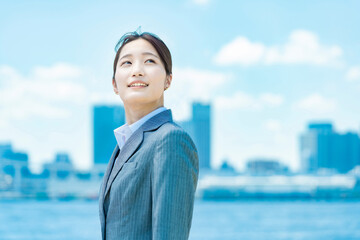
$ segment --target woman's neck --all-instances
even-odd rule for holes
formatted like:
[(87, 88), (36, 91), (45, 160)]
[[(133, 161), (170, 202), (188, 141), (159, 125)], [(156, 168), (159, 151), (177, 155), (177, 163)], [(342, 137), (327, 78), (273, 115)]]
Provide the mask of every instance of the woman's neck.
[(139, 106), (128, 106), (125, 104), (124, 104), (126, 120), (127, 124), (130, 125), (141, 119), (143, 117), (150, 113), (156, 109), (157, 109), (164, 106), (162, 102), (161, 104), (155, 104), (157, 105), (152, 104), (148, 105), (143, 105), (143, 104)]

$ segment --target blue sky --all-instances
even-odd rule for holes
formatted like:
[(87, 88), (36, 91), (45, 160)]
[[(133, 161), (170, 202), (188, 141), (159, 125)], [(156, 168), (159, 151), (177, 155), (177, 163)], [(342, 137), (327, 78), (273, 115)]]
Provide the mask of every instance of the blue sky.
[(360, 120), (359, 107), (360, 85), (360, 32), (356, 29), (360, 20), (359, 1), (253, 1), (185, 0), (181, 1), (102, 1), (0, 1), (0, 142), (12, 142), (16, 150), (28, 151), (33, 169), (53, 159), (55, 152), (62, 151), (69, 152), (76, 166), (83, 169), (91, 167), (92, 156), (91, 107), (94, 103), (121, 104), (121, 100), (112, 93), (111, 81), (114, 46), (123, 33), (136, 30), (138, 26), (161, 37), (171, 50), (173, 59), (173, 83), (165, 95), (165, 106), (172, 109), (175, 121), (190, 117), (190, 103), (194, 101), (211, 102), (213, 108), (212, 137), (212, 165), (217, 168), (225, 157), (241, 171), (247, 160), (258, 157), (275, 158), (297, 171), (299, 167), (299, 136), (305, 129), (309, 121), (332, 121), (339, 132), (352, 131), (359, 132)]

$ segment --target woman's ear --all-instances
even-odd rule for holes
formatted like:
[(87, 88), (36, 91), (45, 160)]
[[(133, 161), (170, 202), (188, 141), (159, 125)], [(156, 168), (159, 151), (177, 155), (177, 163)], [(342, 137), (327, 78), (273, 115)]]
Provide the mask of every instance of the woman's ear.
[(169, 74), (169, 76), (168, 74), (166, 78), (164, 90), (166, 90), (170, 87), (172, 80), (172, 74)]
[(113, 89), (116, 95), (117, 94), (118, 96), (118, 91), (115, 79), (113, 77), (112, 81)]

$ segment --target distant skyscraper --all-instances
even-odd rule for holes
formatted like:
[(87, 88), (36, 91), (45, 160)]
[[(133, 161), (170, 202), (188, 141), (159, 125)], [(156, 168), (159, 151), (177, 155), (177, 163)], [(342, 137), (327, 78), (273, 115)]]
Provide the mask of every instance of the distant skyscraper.
[(331, 158), (330, 154), (331, 144), (331, 140), (333, 132), (332, 124), (328, 123), (322, 123), (320, 124), (309, 124), (308, 128), (308, 132), (302, 134), (300, 138), (301, 158), (301, 164), (303, 172), (314, 172), (321, 168), (332, 168)]
[(210, 155), (211, 131), (211, 110), (210, 105), (198, 103), (193, 103), (193, 108), (192, 110), (194, 134), (196, 145), (198, 146), (199, 158), (199, 164), (200, 168), (210, 168), (210, 164), (211, 160)]
[(94, 160), (94, 164), (107, 164), (116, 145), (116, 141), (113, 130), (125, 123), (125, 114), (123, 106), (111, 106), (103, 105), (101, 106), (94, 106), (93, 111), (93, 138)]
[(210, 149), (211, 139), (211, 108), (209, 104), (193, 103), (192, 106), (192, 119), (185, 121), (179, 123), (189, 134), (193, 139), (198, 151), (199, 159), (199, 167), (203, 169), (210, 169), (211, 156), (210, 152), (211, 148)]
[(301, 165), (303, 172), (315, 172), (319, 169), (324, 168), (329, 169), (333, 169), (341, 173), (345, 173), (352, 169), (355, 166), (360, 164), (360, 140), (358, 134), (354, 133), (338, 134), (333, 129), (332, 124), (328, 123), (320, 123), (316, 124), (309, 124), (307, 132), (301, 135), (300, 139)]

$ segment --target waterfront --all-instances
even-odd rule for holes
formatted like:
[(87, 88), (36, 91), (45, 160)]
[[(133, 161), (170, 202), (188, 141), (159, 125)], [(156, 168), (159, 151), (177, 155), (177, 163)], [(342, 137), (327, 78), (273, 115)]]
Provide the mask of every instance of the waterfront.
[[(360, 201), (235, 201), (203, 201), (197, 200), (195, 204), (192, 228), (190, 236), (191, 240), (210, 239), (228, 240), (239, 239), (243, 240), (252, 239), (330, 239), (345, 240), (360, 239)], [(0, 239), (4, 240), (11, 239), (85, 239), (100, 239), (100, 227), (98, 217), (98, 201), (59, 201), (9, 200), (0, 202)]]

